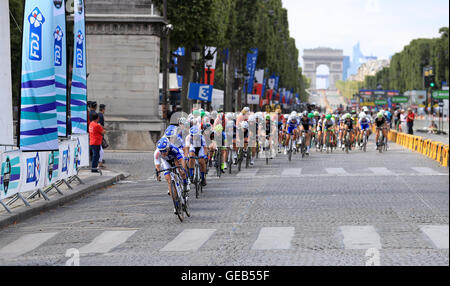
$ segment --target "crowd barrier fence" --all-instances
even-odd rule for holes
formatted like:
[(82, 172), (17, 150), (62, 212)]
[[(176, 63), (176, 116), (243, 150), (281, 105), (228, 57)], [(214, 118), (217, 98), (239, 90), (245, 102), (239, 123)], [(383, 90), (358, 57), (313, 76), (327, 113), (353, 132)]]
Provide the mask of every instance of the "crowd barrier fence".
[[(50, 200), (46, 194), (52, 189), (55, 189), (58, 193), (63, 194), (58, 187), (64, 183), (71, 189), (70, 182), (76, 179), (81, 183), (83, 183), (78, 176), (79, 168), (89, 167), (89, 137), (87, 133), (86, 135), (74, 135), (67, 139), (63, 139), (59, 141), (59, 147), (57, 151), (45, 152), (23, 152), (18, 149), (13, 151), (12, 149), (0, 151), (0, 204), (11, 214), (11, 210), (6, 206), (10, 205), (19, 199), (23, 201), (26, 206), (30, 206), (26, 199), (31, 199), (38, 195), (43, 197), (46, 200)], [(33, 193), (25, 199), (21, 194), (29, 192)], [(4, 199), (11, 199), (4, 204)]]

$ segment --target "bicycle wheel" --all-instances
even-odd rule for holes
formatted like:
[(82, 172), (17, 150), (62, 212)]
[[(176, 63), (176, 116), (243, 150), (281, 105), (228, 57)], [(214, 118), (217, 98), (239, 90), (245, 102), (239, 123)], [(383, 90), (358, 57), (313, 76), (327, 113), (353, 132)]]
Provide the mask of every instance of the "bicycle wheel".
[(292, 141), (292, 137), (289, 144), (288, 157), (289, 161), (293, 160), (292, 159), (292, 143), (293, 145)]
[(363, 144), (363, 148), (364, 152), (367, 152), (367, 142), (368, 140), (367, 135), (368, 134), (364, 133), (364, 137), (363, 141), (364, 139)]
[(349, 134), (347, 134), (345, 140), (345, 151), (348, 155), (349, 153), (349, 144), (350, 146)]
[(199, 195), (200, 191), (199, 186), (200, 184), (199, 179), (198, 166), (196, 166), (195, 170), (195, 174), (194, 181), (196, 192), (196, 199), (199, 199)]
[(250, 164), (251, 156), (252, 156), (250, 148), (251, 147), (247, 147), (246, 155), (247, 153), (246, 160), (246, 168), (249, 168)]
[(233, 153), (231, 148), (230, 147), (228, 162), (228, 166), (229, 174), (232, 174), (233, 157)]
[(176, 183), (173, 180), (172, 182), (172, 197), (174, 204), (175, 209), (177, 213), (177, 215), (180, 221), (183, 222), (184, 218), (184, 212), (182, 206), (181, 200), (178, 197), (178, 191)]
[(217, 153), (216, 156), (217, 156), (216, 159), (217, 166), (216, 171), (217, 171), (217, 175), (220, 179), (222, 172), (222, 168), (221, 164), (222, 166), (221, 158), (222, 160), (221, 152), (219, 151), (215, 152)]
[(238, 170), (240, 173), (241, 169), (241, 166), (243, 158), (243, 148), (239, 148), (238, 159)]
[(302, 158), (304, 158), (306, 154), (306, 140), (305, 136), (302, 136), (301, 151)]

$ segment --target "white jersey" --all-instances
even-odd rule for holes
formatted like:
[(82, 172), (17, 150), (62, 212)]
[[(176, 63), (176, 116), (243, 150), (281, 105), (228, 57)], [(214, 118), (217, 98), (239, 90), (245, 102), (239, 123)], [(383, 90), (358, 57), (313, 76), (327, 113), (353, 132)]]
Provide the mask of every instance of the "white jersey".
[(193, 136), (189, 134), (186, 138), (185, 143), (185, 145), (186, 147), (195, 148), (205, 147), (206, 145), (206, 141), (203, 135), (199, 135)]

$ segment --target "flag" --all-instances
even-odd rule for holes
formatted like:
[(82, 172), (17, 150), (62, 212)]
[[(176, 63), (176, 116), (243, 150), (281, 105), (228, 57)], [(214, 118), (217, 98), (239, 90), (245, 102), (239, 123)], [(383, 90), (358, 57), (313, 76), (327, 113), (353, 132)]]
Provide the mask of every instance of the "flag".
[(56, 103), (55, 77), (54, 54), (54, 41), (53, 10), (54, 2), (45, 0), (28, 0), (25, 2), (23, 26), (21, 96), (19, 145), (22, 151), (49, 151), (58, 150), (58, 137)]
[(58, 136), (64, 137), (67, 136), (67, 85), (66, 87), (67, 78), (66, 57), (67, 59), (66, 48), (66, 29), (65, 6), (64, 1), (54, 1), (54, 6), (53, 10), (54, 20), (53, 27), (54, 25), (54, 54), (55, 76), (56, 98), (57, 124), (58, 126)]
[(71, 116), (72, 134), (84, 134), (88, 132), (87, 119), (87, 93), (86, 60), (86, 46), (84, 0), (75, 0), (74, 3), (74, 57), (72, 74), (71, 95)]
[(251, 94), (253, 90), (253, 87), (255, 75), (256, 65), (258, 54), (258, 49), (256, 48), (252, 49), (251, 48), (251, 52), (247, 54), (247, 62), (246, 67), (247, 71), (249, 74), (249, 81), (247, 85), (247, 93)]
[[(214, 79), (216, 67), (217, 53), (217, 48), (215, 47), (206, 47), (205, 52), (205, 56), (210, 52), (213, 57), (214, 57), (211, 63), (211, 65), (208, 69), (207, 63), (205, 61), (205, 69), (204, 84), (214, 85)], [(209, 79), (208, 77), (209, 74)]]

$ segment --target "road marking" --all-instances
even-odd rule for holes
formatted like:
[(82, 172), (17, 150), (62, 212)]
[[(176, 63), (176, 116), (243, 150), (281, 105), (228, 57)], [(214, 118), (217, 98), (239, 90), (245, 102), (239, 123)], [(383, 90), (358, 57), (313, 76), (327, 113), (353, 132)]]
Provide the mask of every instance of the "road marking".
[(437, 175), (441, 174), (440, 173), (430, 168), (422, 167), (412, 167), (412, 169), (421, 174), (432, 175), (436, 174)]
[[(241, 173), (240, 171), (237, 175), (237, 177), (254, 177), (258, 173), (259, 169), (245, 169), (245, 166), (242, 166), (241, 169)], [(237, 171), (237, 167), (235, 167), (236, 169)]]
[(386, 168), (382, 167), (377, 167), (375, 168), (369, 168), (369, 170), (371, 170), (374, 174), (379, 175), (391, 175), (394, 173)]
[(431, 240), (436, 248), (441, 249), (449, 249), (449, 226), (447, 225), (423, 225), (421, 226), (420, 227), (421, 231)]
[(4, 247), (0, 251), (0, 258), (4, 258), (9, 259), (17, 257), (22, 255), (35, 249), (51, 238), (55, 236), (58, 232), (54, 232), (50, 233), (40, 233), (28, 234), (23, 236), (11, 243)]
[(281, 176), (284, 177), (295, 177), (300, 176), (302, 172), (302, 168), (287, 168), (289, 169), (284, 169)]
[(163, 248), (159, 251), (171, 251), (175, 252), (190, 251), (197, 251), (212, 235), (217, 229), (186, 229), (181, 233), (173, 240), (170, 242)]
[(268, 227), (266, 228), (262, 228), (257, 239), (253, 245), (251, 250), (268, 250), (277, 249), (275, 250), (289, 249), (291, 246), (291, 241), (295, 233), (295, 227)]
[(342, 168), (326, 168), (325, 170), (329, 173), (327, 174), (334, 175), (348, 175), (348, 173)]
[(80, 254), (101, 253), (107, 253), (114, 248), (127, 241), (136, 231), (136, 230), (132, 231), (106, 231), (101, 234), (95, 238), (92, 242), (80, 248)]
[(343, 242), (346, 249), (371, 249), (369, 248), (381, 249), (381, 241), (380, 237), (377, 232), (373, 226), (341, 226), (340, 230), (343, 236)]

